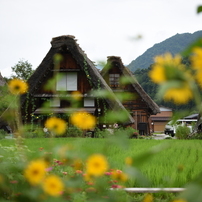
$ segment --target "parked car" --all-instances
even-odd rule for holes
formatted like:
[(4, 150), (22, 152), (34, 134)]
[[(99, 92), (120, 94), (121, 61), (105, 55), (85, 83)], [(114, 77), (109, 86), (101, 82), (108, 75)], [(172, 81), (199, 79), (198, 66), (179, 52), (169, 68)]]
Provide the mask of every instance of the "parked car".
[(180, 126), (185, 126), (189, 127), (191, 132), (192, 132), (195, 124), (196, 124), (197, 120), (198, 119), (180, 119), (176, 121), (172, 121), (174, 120), (168, 122), (165, 126), (165, 128), (164, 133), (172, 136), (173, 137), (175, 135), (177, 127)]

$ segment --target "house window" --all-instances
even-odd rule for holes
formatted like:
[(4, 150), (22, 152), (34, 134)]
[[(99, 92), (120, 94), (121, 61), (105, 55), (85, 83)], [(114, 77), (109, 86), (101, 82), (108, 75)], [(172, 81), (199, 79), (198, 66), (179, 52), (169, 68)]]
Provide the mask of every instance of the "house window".
[(95, 105), (94, 98), (84, 98), (84, 107), (94, 107)]
[(116, 87), (114, 88), (119, 87), (119, 81), (120, 75), (118, 74), (109, 74), (109, 83), (110, 87)]
[(66, 73), (59, 73), (57, 77), (56, 90), (59, 91), (74, 91), (78, 90), (77, 87), (77, 72), (68, 72)]

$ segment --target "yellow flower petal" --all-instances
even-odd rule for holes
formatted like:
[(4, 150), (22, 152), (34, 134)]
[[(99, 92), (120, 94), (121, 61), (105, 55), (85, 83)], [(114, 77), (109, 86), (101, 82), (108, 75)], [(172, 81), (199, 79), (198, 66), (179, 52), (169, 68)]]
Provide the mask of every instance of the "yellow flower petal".
[(111, 177), (112, 179), (124, 182), (128, 180), (128, 175), (126, 174), (120, 170), (114, 170), (113, 172), (112, 170)]
[(24, 172), (24, 175), (25, 177), (31, 185), (36, 185), (40, 183), (41, 183), (44, 178), (46, 173), (46, 169), (47, 165), (45, 161), (41, 160), (33, 160), (35, 161), (31, 161), (28, 165)]
[(64, 134), (67, 128), (67, 123), (62, 119), (56, 117), (52, 117), (48, 119), (47, 119), (45, 123), (45, 127), (52, 132), (57, 135), (61, 135)]
[(14, 79), (10, 81), (9, 80), (8, 87), (11, 93), (15, 95), (22, 94), (26, 93), (28, 89), (28, 84), (22, 80), (18, 79)]
[(87, 159), (86, 166), (86, 173), (90, 175), (96, 176), (100, 176), (104, 174), (108, 169), (108, 164), (107, 160), (105, 156), (101, 154), (95, 154), (91, 156)]
[(92, 115), (84, 111), (81, 111), (73, 113), (71, 117), (70, 118), (70, 122), (77, 127), (84, 130), (91, 129), (93, 129), (95, 127), (96, 123), (96, 118)]
[(189, 58), (191, 58), (191, 62), (194, 69), (198, 70), (202, 70), (202, 48), (196, 47), (198, 48), (194, 48), (193, 53), (193, 55)]
[(64, 185), (62, 181), (58, 176), (54, 175), (51, 175), (47, 177), (44, 181), (43, 186), (42, 184), (44, 192), (52, 196), (55, 196), (56, 197), (61, 195), (64, 189)]
[(193, 94), (191, 90), (188, 85), (185, 84), (185, 85), (180, 88), (171, 88), (166, 91), (164, 95), (164, 99), (167, 101), (171, 101), (177, 104), (185, 104), (190, 101), (193, 97)]
[(152, 81), (155, 83), (159, 84), (165, 82), (166, 80), (165, 68), (161, 67), (163, 66), (158, 65), (154, 65), (152, 69), (149, 73), (149, 75)]
[(143, 200), (142, 202), (153, 202), (154, 200), (153, 195), (151, 194), (146, 194), (146, 195)]

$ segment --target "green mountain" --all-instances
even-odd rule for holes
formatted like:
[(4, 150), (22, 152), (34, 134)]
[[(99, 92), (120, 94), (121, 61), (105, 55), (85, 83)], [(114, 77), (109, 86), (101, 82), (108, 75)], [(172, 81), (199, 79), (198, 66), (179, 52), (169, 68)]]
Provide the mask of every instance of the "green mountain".
[(152, 63), (153, 65), (153, 58), (158, 55), (161, 55), (167, 52), (169, 52), (173, 54), (173, 55), (179, 53), (183, 50), (194, 41), (198, 39), (200, 37), (202, 37), (202, 31), (197, 31), (192, 34), (190, 33), (177, 34), (165, 40), (160, 43), (156, 44), (152, 47), (146, 50), (142, 55), (138, 57), (130, 63), (127, 67), (133, 72), (138, 69), (144, 69), (148, 68)]

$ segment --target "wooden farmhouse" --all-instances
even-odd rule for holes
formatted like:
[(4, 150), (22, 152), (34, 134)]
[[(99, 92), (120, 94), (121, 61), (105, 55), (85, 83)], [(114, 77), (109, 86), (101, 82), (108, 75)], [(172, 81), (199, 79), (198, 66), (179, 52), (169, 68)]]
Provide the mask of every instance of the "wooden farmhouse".
[[(100, 117), (105, 115), (109, 109), (115, 111), (121, 109), (125, 111), (126, 110), (122, 103), (116, 97), (111, 89), (96, 68), (94, 64), (87, 56), (77, 43), (74, 37), (69, 35), (65, 36), (54, 37), (51, 42), (51, 47), (44, 59), (35, 71), (28, 81), (29, 88), (29, 92), (21, 96), (21, 111), (24, 123), (37, 123), (42, 125), (46, 119), (54, 114), (58, 116), (63, 116), (68, 122), (68, 115), (73, 111), (80, 110), (84, 110), (96, 116), (98, 121), (98, 126), (102, 128), (107, 126), (108, 122), (101, 121)], [(98, 98), (93, 95), (92, 91), (104, 89), (113, 94), (114, 99), (110, 100), (104, 97)], [(128, 112), (127, 120), (119, 124), (127, 126), (134, 124), (134, 120)], [(79, 96), (79, 101), (73, 100), (75, 93)], [(52, 85), (47, 88), (48, 83)]]
[[(151, 130), (151, 120), (150, 116), (156, 114), (160, 112), (160, 110), (158, 106), (143, 89), (137, 81), (132, 73), (124, 66), (120, 57), (110, 56), (107, 61), (106, 65), (101, 72), (101, 74), (107, 83), (115, 93), (118, 92), (128, 92), (135, 96), (132, 96), (127, 100), (123, 102), (124, 107), (128, 110), (135, 121), (134, 128), (138, 130), (139, 130), (140, 134), (150, 134)], [(128, 78), (129, 82), (125, 85), (120, 83), (120, 81), (122, 77)]]
[(166, 107), (160, 106), (160, 113), (151, 116), (152, 124), (152, 131), (155, 132), (164, 132), (165, 128), (165, 126), (171, 119), (173, 114), (172, 109)]

